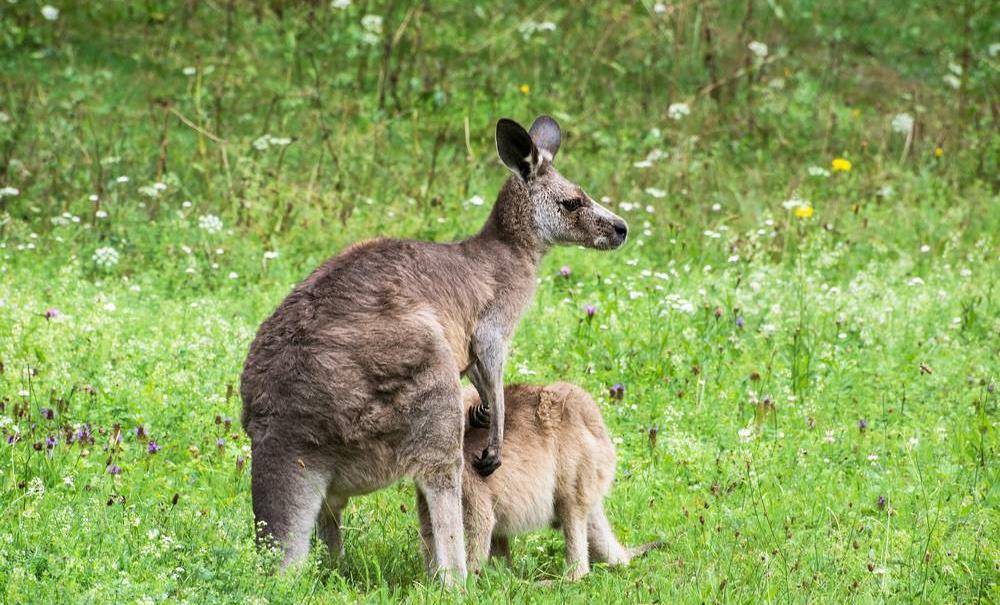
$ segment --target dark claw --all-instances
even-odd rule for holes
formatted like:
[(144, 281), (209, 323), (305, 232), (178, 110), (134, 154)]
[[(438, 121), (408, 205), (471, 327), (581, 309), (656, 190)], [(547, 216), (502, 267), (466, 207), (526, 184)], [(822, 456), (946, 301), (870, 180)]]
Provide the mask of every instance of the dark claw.
[(468, 418), (470, 427), (475, 428), (483, 428), (481, 429), (489, 428), (489, 414), (488, 410), (484, 410), (480, 411), (480, 406), (474, 406), (468, 410)]
[(474, 458), (472, 465), (481, 477), (486, 477), (492, 474), (501, 464), (499, 455), (491, 452), (489, 448), (485, 448), (481, 456)]

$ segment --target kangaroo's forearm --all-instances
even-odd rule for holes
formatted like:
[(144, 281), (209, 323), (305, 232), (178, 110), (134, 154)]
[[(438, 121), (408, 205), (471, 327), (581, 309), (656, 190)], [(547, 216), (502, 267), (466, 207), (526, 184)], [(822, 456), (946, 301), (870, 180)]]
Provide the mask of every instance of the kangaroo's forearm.
[[(505, 413), (503, 386), (503, 366), (505, 355), (505, 348), (503, 338), (496, 338), (496, 332), (484, 331), (477, 340), (474, 348), (477, 359), (473, 370), (468, 374), (480, 396), (481, 401), (487, 412), (490, 432), (487, 447), (474, 465), (477, 471), (484, 476), (491, 474), (500, 465)], [(476, 420), (470, 416), (470, 422)]]

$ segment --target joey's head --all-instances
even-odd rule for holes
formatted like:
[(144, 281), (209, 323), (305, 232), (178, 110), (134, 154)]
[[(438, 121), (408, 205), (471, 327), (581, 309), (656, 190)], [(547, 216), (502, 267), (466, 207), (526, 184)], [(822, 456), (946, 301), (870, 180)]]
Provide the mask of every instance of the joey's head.
[(497, 123), (496, 138), (497, 150), (501, 160), (513, 173), (502, 191), (494, 213), (506, 231), (543, 249), (555, 244), (575, 244), (597, 249), (608, 250), (620, 247), (627, 237), (627, 225), (624, 220), (595, 201), (577, 184), (572, 182), (559, 173), (552, 164), (561, 144), (561, 130), (554, 119), (544, 115), (536, 119), (528, 132), (514, 120), (502, 119)]

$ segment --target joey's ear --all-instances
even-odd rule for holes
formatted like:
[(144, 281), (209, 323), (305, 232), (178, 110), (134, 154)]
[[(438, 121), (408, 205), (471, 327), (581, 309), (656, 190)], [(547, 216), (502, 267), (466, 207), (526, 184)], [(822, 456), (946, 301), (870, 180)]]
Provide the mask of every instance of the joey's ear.
[(547, 155), (549, 162), (553, 160), (559, 149), (561, 141), (561, 131), (557, 122), (551, 117), (547, 115), (542, 115), (537, 118), (532, 125), (529, 131), (530, 136), (538, 149), (539, 149), (543, 156)]
[(497, 152), (502, 162), (513, 172), (527, 182), (535, 175), (540, 162), (539, 152), (528, 132), (520, 125), (512, 120), (503, 117), (497, 122), (496, 137)]

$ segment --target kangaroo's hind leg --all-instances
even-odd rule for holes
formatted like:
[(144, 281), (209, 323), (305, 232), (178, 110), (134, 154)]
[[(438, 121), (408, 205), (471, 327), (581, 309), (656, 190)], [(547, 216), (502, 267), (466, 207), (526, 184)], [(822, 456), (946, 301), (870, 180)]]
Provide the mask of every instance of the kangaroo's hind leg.
[(321, 540), (326, 544), (331, 560), (337, 560), (343, 557), (344, 553), (342, 530), (342, 513), (348, 498), (342, 495), (328, 492), (322, 504), (318, 518), (317, 532)]
[(433, 533), (429, 510), (426, 498), (418, 486), (416, 490), (417, 500), (417, 508), (419, 523), (419, 530), (421, 541), (421, 550), (425, 566), (425, 570), (428, 575), (433, 575), (436, 570), (436, 554), (434, 550), (434, 544)]
[(455, 584), (464, 580), (467, 572), (465, 545), (462, 515), (462, 442), (464, 423), (461, 388), (458, 372), (451, 363), (427, 371), (415, 379), (415, 389), (408, 395), (412, 403), (410, 433), (399, 454), (406, 464), (425, 502), (431, 528), (434, 559), (433, 570), (442, 574), (444, 583)]
[(308, 554), (311, 535), (327, 489), (328, 477), (324, 470), (318, 465), (306, 463), (276, 439), (268, 435), (253, 444), (251, 478), (252, 501), (259, 542), (266, 544), (273, 540), (284, 552), (282, 568), (304, 559)]
[(509, 540), (508, 536), (502, 535), (494, 535), (491, 541), (489, 558), (500, 557), (504, 558), (508, 566), (513, 568), (513, 562), (511, 554)]

